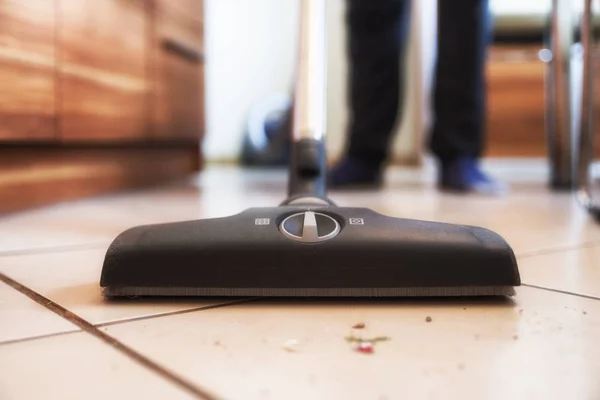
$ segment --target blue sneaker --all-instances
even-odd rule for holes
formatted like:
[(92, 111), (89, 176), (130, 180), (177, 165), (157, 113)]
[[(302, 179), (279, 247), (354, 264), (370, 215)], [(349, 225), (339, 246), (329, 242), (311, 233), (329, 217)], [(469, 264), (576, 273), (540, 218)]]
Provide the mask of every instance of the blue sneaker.
[(443, 190), (464, 193), (475, 193), (489, 195), (498, 195), (505, 194), (508, 190), (507, 185), (501, 182), (495, 180), (482, 172), (476, 159), (464, 157), (466, 158), (460, 158), (448, 164), (442, 164), (441, 171), (440, 188)]
[(328, 187), (334, 189), (352, 189), (356, 188), (365, 189), (378, 188), (382, 185), (381, 168), (355, 158), (347, 157), (332, 169), (328, 177)]

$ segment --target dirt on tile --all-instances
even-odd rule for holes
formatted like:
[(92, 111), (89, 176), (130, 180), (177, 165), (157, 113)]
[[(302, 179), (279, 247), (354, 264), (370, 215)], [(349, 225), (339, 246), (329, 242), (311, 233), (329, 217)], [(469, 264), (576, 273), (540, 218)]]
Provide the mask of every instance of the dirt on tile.
[(373, 343), (369, 342), (363, 342), (359, 344), (358, 345), (355, 349), (357, 351), (361, 353), (372, 354), (374, 351), (374, 347)]
[(288, 352), (295, 352), (297, 351), (298, 341), (295, 339), (290, 339), (283, 344), (283, 349)]

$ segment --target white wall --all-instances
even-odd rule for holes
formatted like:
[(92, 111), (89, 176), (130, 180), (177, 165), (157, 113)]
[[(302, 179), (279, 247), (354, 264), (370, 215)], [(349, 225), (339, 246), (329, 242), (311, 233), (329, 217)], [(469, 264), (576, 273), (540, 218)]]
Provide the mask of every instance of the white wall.
[[(298, 2), (289, 0), (206, 0), (206, 95), (207, 131), (205, 152), (208, 159), (234, 159), (237, 155), (249, 109), (256, 102), (273, 93), (281, 92), (290, 93), (293, 81), (298, 21)], [(419, 156), (420, 136), (424, 130), (427, 116), (425, 104), (434, 52), (435, 16), (435, 0), (421, 0), (414, 2), (415, 20), (421, 22), (413, 25), (407, 72), (410, 76), (407, 106), (402, 123), (395, 138), (394, 151), (396, 158), (413, 160)], [(336, 158), (342, 149), (348, 117), (346, 98), (347, 70), (345, 48), (345, 0), (326, 0), (328, 7), (328, 128), (327, 139), (331, 158)]]
[(207, 129), (205, 147), (205, 154), (208, 159), (228, 159), (236, 157), (240, 147), (244, 127), (249, 109), (257, 101), (275, 92), (289, 92), (292, 83), (297, 25), (297, 2), (286, 0), (206, 0), (205, 20), (206, 62), (206, 119)]

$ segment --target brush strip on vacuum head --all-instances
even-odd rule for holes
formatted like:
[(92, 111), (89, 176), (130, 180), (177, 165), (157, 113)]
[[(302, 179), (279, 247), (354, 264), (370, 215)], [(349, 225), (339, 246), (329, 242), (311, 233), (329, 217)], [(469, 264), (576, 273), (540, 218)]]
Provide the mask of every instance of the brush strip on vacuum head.
[(448, 297), (503, 296), (514, 296), (516, 290), (511, 286), (474, 286), (472, 287), (424, 287), (404, 288), (400, 287), (394, 288), (233, 288), (171, 287), (108, 287), (103, 290), (104, 295), (109, 297), (134, 296), (214, 297), (364, 297)]

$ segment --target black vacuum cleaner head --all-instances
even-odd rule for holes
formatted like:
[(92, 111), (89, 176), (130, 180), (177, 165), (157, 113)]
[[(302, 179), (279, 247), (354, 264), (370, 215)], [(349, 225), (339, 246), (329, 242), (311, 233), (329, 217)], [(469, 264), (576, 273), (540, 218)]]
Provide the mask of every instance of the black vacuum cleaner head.
[(386, 296), (449, 296), (514, 295), (514, 286), (521, 285), (514, 252), (498, 234), (482, 228), (388, 217), (364, 208), (287, 206), (268, 208), (253, 208), (229, 217), (135, 227), (119, 235), (108, 250), (101, 278), (101, 285), (106, 296)]

